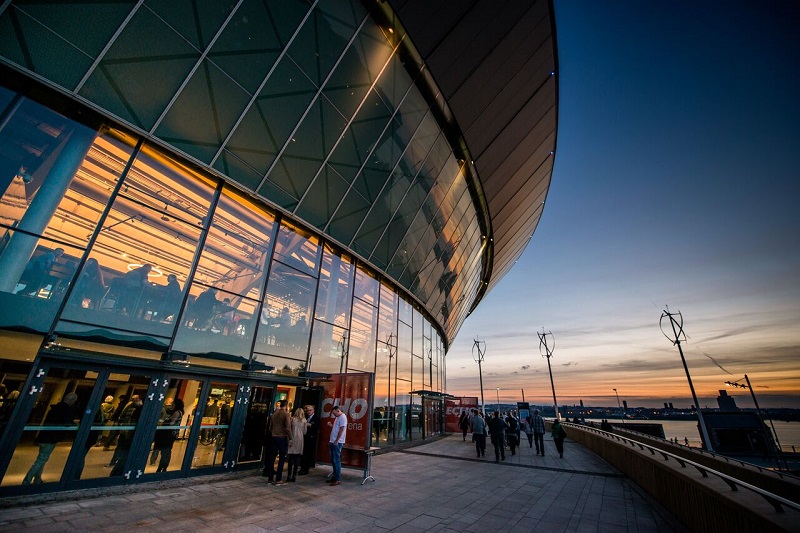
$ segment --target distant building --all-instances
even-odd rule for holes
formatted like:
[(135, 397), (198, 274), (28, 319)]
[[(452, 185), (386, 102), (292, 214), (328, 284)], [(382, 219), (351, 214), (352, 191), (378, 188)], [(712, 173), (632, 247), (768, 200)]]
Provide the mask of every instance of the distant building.
[(719, 396), (717, 397), (717, 401), (720, 411), (725, 412), (734, 412), (739, 411), (734, 398), (728, 395), (726, 390), (719, 390)]

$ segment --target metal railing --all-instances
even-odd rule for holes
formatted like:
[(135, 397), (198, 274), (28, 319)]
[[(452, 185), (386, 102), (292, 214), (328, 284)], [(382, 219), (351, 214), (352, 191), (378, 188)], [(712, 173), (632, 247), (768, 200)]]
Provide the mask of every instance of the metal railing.
[[(694, 453), (698, 453), (702, 455), (712, 457), (718, 460), (723, 460), (728, 463), (737, 463), (741, 466), (755, 468), (761, 473), (773, 475), (781, 479), (791, 479), (800, 482), (800, 478), (795, 475), (779, 470), (774, 469), (723, 455), (697, 447), (687, 446), (680, 443), (671, 443), (669, 440), (636, 431), (628, 428), (617, 427), (616, 430), (620, 430), (641, 435), (658, 440), (673, 446), (678, 446)], [(579, 425), (575, 427), (593, 427), (591, 426), (583, 426)]]
[(637, 441), (633, 439), (589, 426), (574, 424), (567, 424), (571, 428), (590, 432), (622, 442), (634, 448), (638, 446), (641, 451), (648, 451), (653, 455), (661, 455), (664, 461), (675, 460), (682, 468), (693, 467), (705, 478), (709, 478), (709, 474), (726, 482), (732, 491), (737, 491), (741, 488), (746, 489), (762, 497), (773, 506), (776, 512), (783, 513), (785, 507), (800, 513), (800, 505), (787, 499), (723, 473), (648, 444)]

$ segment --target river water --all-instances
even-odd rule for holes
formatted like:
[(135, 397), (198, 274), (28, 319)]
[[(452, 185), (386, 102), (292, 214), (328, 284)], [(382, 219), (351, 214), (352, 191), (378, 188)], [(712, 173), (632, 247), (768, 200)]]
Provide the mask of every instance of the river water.
[[(649, 420), (647, 421), (639, 421), (643, 423), (657, 423), (663, 426), (666, 438), (670, 440), (677, 438), (679, 443), (684, 444), (684, 438), (688, 438), (690, 446), (700, 447), (701, 442), (696, 421), (688, 420)], [(787, 452), (796, 451), (800, 452), (800, 422), (773, 421), (774, 427), (783, 450)], [(619, 424), (620, 420), (608, 419), (612, 424)], [(587, 419), (587, 421), (593, 421), (599, 423), (601, 419)], [(638, 421), (630, 421), (628, 423), (632, 425)]]

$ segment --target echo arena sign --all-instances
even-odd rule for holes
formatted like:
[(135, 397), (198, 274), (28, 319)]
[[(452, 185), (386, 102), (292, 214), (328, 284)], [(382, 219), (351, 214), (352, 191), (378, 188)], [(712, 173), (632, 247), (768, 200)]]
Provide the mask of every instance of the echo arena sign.
[(462, 397), (446, 400), (446, 408), (445, 412), (446, 420), (446, 431), (449, 432), (457, 433), (461, 431), (458, 425), (459, 419), (462, 412), (465, 411), (470, 414), (472, 409), (478, 409), (478, 397)]

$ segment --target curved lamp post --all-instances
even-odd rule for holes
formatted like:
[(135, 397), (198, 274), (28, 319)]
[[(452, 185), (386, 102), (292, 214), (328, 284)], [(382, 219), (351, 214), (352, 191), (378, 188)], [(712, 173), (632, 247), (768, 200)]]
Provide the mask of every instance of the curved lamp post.
[[(683, 330), (683, 320), (680, 312), (674, 313), (670, 313), (668, 307), (662, 314), (660, 321), (660, 326), (663, 334), (675, 345), (677, 345), (690, 388), (697, 413), (701, 433), (703, 438), (705, 449), (714, 452), (713, 448), (697, 397), (692, 382), (690, 375), (681, 346), (681, 342), (686, 340), (685, 332)], [(668, 318), (670, 322), (672, 332), (672, 336), (668, 335), (664, 330), (663, 323), (664, 318)]]
[(479, 341), (477, 337), (474, 341), (472, 352), (474, 360), (478, 363), (479, 369), (479, 374), (481, 397), (481, 404), (484, 417), (486, 417), (486, 412), (484, 398), (484, 392), (482, 380), (482, 370), (481, 365), (484, 357), (486, 346), (485, 341)]
[(624, 424), (624, 411), (622, 408), (619, 397), (618, 392), (616, 388), (612, 388), (615, 393), (618, 402), (618, 406), (620, 410), (621, 414), (621, 419), (623, 426)]
[[(550, 360), (555, 346), (554, 338), (552, 332), (545, 333), (544, 327), (542, 333), (537, 333), (540, 340), (540, 344), (539, 346), (541, 355), (547, 358), (548, 368), (551, 384), (555, 413), (555, 418), (560, 420), (558, 409)], [(548, 344), (548, 335), (550, 339), (550, 344)]]

